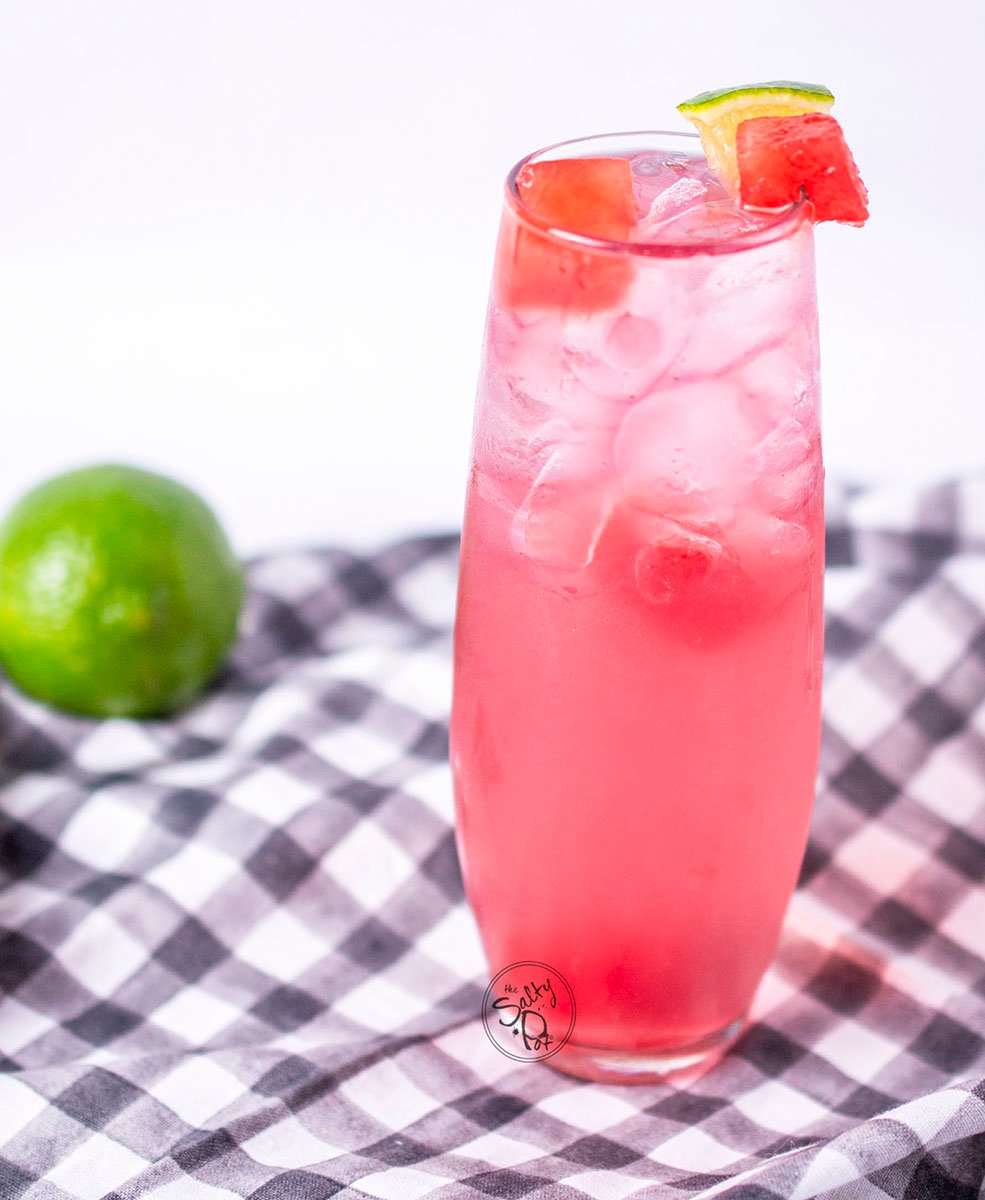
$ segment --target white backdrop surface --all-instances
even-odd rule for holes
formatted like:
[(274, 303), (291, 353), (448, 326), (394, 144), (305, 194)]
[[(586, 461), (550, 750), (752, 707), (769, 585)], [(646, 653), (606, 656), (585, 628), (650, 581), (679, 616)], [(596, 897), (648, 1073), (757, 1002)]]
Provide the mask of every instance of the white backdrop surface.
[(0, 357), (0, 508), (39, 479), (67, 466), (111, 458), (142, 463), (183, 477), (215, 503), (241, 551), (338, 541), (359, 544), (459, 523), (481, 331), (503, 175), (524, 151), (567, 137), (627, 128), (682, 128), (674, 104), (702, 88), (769, 77), (827, 82), (871, 193), (872, 221), (864, 231), (823, 226), (818, 236), (828, 472), (840, 477), (921, 480), (984, 467), (982, 280), (985, 276), (984, 168), (977, 137), (985, 8), (977, 2), (889, 0), (660, 4), (645, 0), (592, 5), (572, 0), (505, 0), (481, 6), (446, 0), (357, 4), (320, 0), (5, 0), (0, 7)]

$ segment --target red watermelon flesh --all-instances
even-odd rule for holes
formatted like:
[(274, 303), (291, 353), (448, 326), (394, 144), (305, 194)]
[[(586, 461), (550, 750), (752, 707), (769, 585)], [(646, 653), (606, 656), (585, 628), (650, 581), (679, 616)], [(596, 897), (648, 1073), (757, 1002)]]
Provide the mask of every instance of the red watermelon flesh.
[[(632, 277), (632, 265), (625, 255), (583, 249), (540, 230), (534, 223), (521, 220), (506, 211), (497, 254), (496, 282), (500, 300), (513, 307), (567, 309), (588, 313), (612, 306), (622, 297)], [(609, 241), (626, 241), (635, 226), (638, 214), (629, 159), (621, 158), (587, 158), (548, 161), (528, 164), (518, 174), (515, 187), (524, 207), (550, 226)]]
[(860, 225), (868, 218), (867, 193), (839, 124), (832, 116), (822, 113), (809, 113), (795, 116), (751, 118), (738, 124), (736, 135), (736, 151), (740, 185), (740, 201), (743, 207), (768, 209), (781, 208), (799, 199), (803, 191), (812, 202), (815, 221), (836, 221)]
[(517, 192), (528, 208), (554, 225), (580, 233), (609, 240), (624, 241), (637, 220), (637, 211), (630, 161), (625, 158), (587, 158), (539, 162), (526, 165), (517, 176)]

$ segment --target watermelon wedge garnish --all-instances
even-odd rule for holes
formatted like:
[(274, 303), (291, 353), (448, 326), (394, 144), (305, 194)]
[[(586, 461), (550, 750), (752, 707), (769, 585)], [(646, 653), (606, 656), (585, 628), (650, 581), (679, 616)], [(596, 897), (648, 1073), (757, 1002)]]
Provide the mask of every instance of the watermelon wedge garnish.
[(813, 206), (815, 221), (836, 221), (860, 225), (868, 218), (867, 192), (838, 122), (828, 114), (811, 113), (792, 117), (760, 117), (743, 121), (736, 129), (736, 156), (740, 187), (740, 203), (746, 208), (775, 209), (787, 206), (806, 194)]
[(526, 164), (517, 175), (516, 190), (523, 208), (533, 216), (532, 222), (518, 219), (507, 210), (499, 243), (496, 275), (501, 301), (514, 308), (564, 308), (584, 312), (608, 308), (623, 295), (633, 273), (628, 256), (578, 249), (577, 242), (551, 235), (554, 230), (615, 242), (627, 241), (638, 216), (630, 163), (626, 158), (585, 158), (551, 160)]
[(745, 85), (700, 94), (677, 107), (698, 128), (708, 163), (743, 207), (757, 209), (780, 209), (807, 195), (813, 203), (813, 220), (861, 224), (868, 218), (867, 193), (838, 123), (826, 113), (835, 98), (825, 86), (788, 81), (776, 81), (769, 83)]

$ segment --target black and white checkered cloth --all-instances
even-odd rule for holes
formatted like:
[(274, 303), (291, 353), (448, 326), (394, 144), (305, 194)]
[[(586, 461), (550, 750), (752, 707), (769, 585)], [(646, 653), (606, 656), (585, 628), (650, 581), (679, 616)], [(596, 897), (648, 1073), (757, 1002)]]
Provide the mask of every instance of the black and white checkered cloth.
[(821, 785), (802, 884), (791, 906), (779, 955), (757, 998), (754, 1024), (723, 1063), (688, 1087), (588, 1085), (497, 1053), (479, 1024), (484, 966), (455, 861), (446, 738), (456, 540), (409, 540), (366, 558), (335, 551), (270, 557), (251, 567), (252, 597), (233, 669), (210, 696), (178, 721), (92, 723), (56, 715), (4, 688), (0, 713), (0, 923), (0, 1196), (63, 1200), (320, 1200), (344, 1191), (381, 1200), (502, 1196), (754, 1200), (979, 1198), (985, 1170), (985, 479), (921, 492), (858, 491), (833, 504), (829, 541), (827, 694)]

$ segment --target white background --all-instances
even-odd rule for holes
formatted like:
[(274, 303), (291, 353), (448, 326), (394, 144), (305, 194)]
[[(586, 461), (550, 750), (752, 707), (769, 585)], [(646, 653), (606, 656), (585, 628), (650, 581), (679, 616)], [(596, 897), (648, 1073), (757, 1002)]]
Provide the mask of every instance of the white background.
[(818, 242), (829, 473), (857, 478), (924, 479), (980, 468), (985, 460), (981, 281), (985, 278), (981, 74), (985, 6), (978, 1), (828, 0), (583, 3), (578, 0), (415, 0), (0, 0), (0, 508), (31, 484), (65, 466), (107, 458), (135, 461), (179, 475), (213, 501), (241, 551), (335, 541), (366, 544), (410, 531), (458, 524), (480, 339), (503, 175), (522, 153), (558, 139), (625, 128), (682, 128), (674, 104), (697, 90), (781, 76), (827, 83), (871, 193), (872, 221), (864, 231), (822, 226)]

